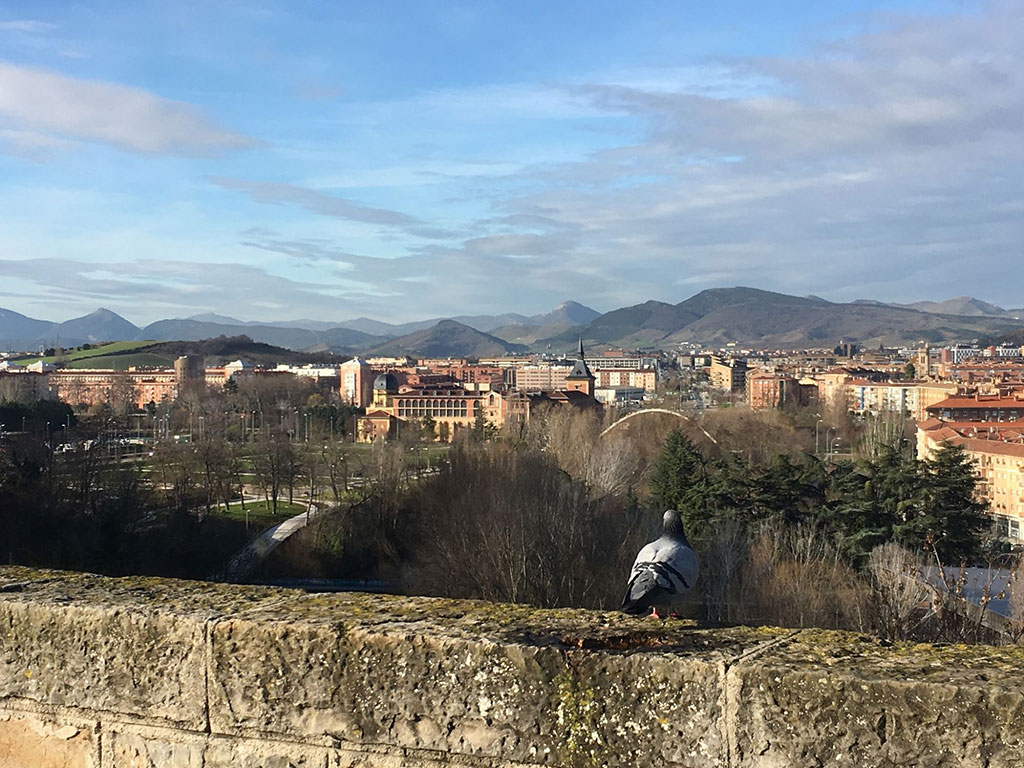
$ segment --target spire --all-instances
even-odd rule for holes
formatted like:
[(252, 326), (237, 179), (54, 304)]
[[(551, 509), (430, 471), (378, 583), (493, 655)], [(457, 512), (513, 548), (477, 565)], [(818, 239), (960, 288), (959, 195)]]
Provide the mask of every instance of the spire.
[(588, 380), (593, 381), (595, 378), (587, 365), (585, 361), (582, 339), (580, 336), (579, 342), (577, 359), (570, 372), (567, 377), (567, 380)]

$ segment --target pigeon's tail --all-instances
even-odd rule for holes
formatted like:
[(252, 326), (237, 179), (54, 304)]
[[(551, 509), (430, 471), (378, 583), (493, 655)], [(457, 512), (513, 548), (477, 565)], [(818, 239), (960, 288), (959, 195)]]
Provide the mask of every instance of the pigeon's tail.
[(624, 600), (620, 610), (626, 614), (635, 616), (644, 615), (650, 612), (652, 605), (645, 601), (628, 601)]
[(625, 613), (631, 615), (640, 615), (649, 612), (656, 603), (658, 597), (663, 591), (659, 586), (655, 571), (647, 569), (643, 569), (636, 573), (629, 583), (621, 605), (621, 610)]

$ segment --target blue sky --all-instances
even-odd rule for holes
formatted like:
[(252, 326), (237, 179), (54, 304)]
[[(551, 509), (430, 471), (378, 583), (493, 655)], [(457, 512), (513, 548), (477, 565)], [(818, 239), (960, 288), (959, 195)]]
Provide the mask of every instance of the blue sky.
[(397, 321), (461, 313), (542, 312), (569, 298), (603, 311), (651, 299), (678, 302), (707, 287), (747, 285), (832, 299), (935, 300), (968, 294), (1009, 307), (1024, 307), (1024, 184), (1024, 13), (1018, 3), (884, 2), (807, 3), (573, 2), (4, 2), (0, 4), (0, 306), (59, 321), (106, 305), (137, 323), (210, 311), (256, 320), (369, 316)]

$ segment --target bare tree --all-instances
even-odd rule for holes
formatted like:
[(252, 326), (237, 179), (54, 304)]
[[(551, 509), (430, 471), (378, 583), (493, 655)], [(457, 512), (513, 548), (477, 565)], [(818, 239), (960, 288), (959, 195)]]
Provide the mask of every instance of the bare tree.
[(867, 567), (867, 575), (872, 587), (872, 599), (871, 603), (875, 629), (883, 637), (890, 640), (907, 640), (915, 637), (926, 618), (925, 608), (928, 604), (930, 592), (924, 581), (920, 559), (897, 543), (888, 543), (875, 548), (870, 554)]
[(298, 464), (295, 458), (294, 448), (286, 435), (277, 433), (257, 441), (251, 455), (254, 471), (263, 492), (265, 499), (270, 506), (273, 514), (277, 515), (277, 507), (283, 488), (292, 486)]
[(642, 538), (641, 513), (610, 499), (593, 500), (584, 484), (571, 478), (544, 454), (496, 444), (469, 450), (454, 449), (448, 469), (418, 487), (417, 507), (421, 508), (421, 542), (414, 567), (407, 573), (408, 583), (415, 591), (553, 606), (564, 605), (613, 607), (619, 599), (622, 582)]

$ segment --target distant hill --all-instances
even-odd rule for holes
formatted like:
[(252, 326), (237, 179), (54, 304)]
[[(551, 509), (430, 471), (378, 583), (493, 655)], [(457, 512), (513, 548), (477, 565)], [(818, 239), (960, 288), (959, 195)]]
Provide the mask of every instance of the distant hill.
[(173, 360), (182, 355), (192, 355), (204, 357), (208, 365), (225, 364), (239, 359), (254, 365), (295, 364), (308, 363), (341, 363), (347, 356), (328, 353), (313, 353), (301, 352), (255, 341), (245, 335), (237, 336), (224, 336), (197, 341), (166, 341), (145, 346), (134, 351), (165, 357)]
[(453, 320), (485, 333), (490, 333), (497, 329), (513, 327), (536, 328), (547, 327), (551, 328), (583, 325), (598, 317), (600, 313), (575, 301), (567, 301), (547, 313), (531, 316), (526, 316), (516, 313), (507, 313), (499, 315), (460, 315), (444, 318), (437, 318), (400, 324), (390, 324), (364, 317), (341, 322), (340, 326), (354, 329), (373, 334), (396, 337), (432, 327), (442, 320)]
[(231, 337), (243, 334), (254, 341), (295, 350), (308, 350), (345, 352), (381, 342), (381, 338), (350, 329), (336, 328), (321, 332), (307, 329), (261, 325), (234, 326), (188, 319), (159, 320), (147, 326), (138, 333), (140, 337), (149, 339), (195, 341), (223, 336)]
[(557, 348), (573, 344), (581, 334), (585, 340), (592, 343), (634, 346), (643, 346), (661, 339), (699, 318), (697, 314), (679, 306), (653, 300), (644, 303), (611, 311), (599, 316), (581, 329), (573, 328), (543, 342)]
[(479, 331), (465, 324), (452, 320), (441, 320), (433, 326), (383, 343), (365, 350), (364, 355), (428, 357), (467, 357), (476, 358), (484, 356), (502, 355), (526, 350), (524, 346), (510, 343), (499, 338)]
[(392, 324), (365, 317), (361, 317), (339, 322), (338, 327), (346, 328), (377, 336), (392, 338), (430, 327), (436, 323), (437, 319), (400, 324)]
[(40, 338), (56, 324), (51, 322), (38, 320), (25, 316), (12, 310), (0, 308), (0, 347), (11, 350), (29, 349), (35, 345)]
[(971, 316), (1006, 316), (1006, 310), (992, 304), (967, 296), (961, 296), (951, 299), (938, 302), (922, 301), (904, 305), (896, 305), (918, 310), (924, 312), (939, 314)]
[(568, 301), (545, 314), (527, 316), (515, 313), (467, 316), (393, 325), (364, 317), (338, 324), (308, 320), (254, 323), (212, 313), (154, 322), (141, 330), (115, 313), (104, 309), (59, 324), (31, 318), (0, 308), (0, 348), (33, 350), (41, 346), (76, 346), (86, 342), (153, 339), (161, 341), (189, 341), (246, 335), (252, 342), (311, 353), (410, 354), (422, 356), (474, 356), (502, 354), (529, 346), (535, 349), (571, 350), (580, 336), (589, 344), (635, 347), (738, 343), (754, 347), (832, 346), (842, 339), (866, 344), (913, 344), (923, 339), (936, 344), (980, 338), (996, 338), (1024, 327), (1024, 309), (1006, 310), (970, 297), (900, 306), (864, 299), (848, 303), (831, 302), (815, 296), (800, 297), (745, 287), (708, 289), (676, 304), (653, 300), (601, 314), (576, 302)]
[(538, 326), (561, 325), (571, 326), (584, 325), (592, 321), (602, 314), (586, 306), (574, 301), (566, 301), (548, 313), (530, 317), (527, 324)]
[(503, 326), (492, 330), (490, 334), (508, 342), (515, 344), (530, 345), (541, 339), (545, 339), (560, 334), (575, 325), (557, 324), (537, 325), (515, 324)]
[(106, 309), (101, 308), (89, 314), (57, 324), (51, 333), (57, 337), (62, 345), (77, 344), (88, 342), (129, 340), (137, 337), (139, 328), (116, 313)]
[(912, 344), (922, 339), (935, 343), (973, 338), (994, 333), (1004, 333), (1021, 327), (1021, 322), (1001, 317), (934, 314), (862, 300), (850, 303), (832, 303), (816, 297), (800, 297), (743, 287), (722, 289), (709, 289), (675, 305), (652, 301), (606, 313), (582, 328), (537, 341), (534, 346), (550, 345), (554, 348), (569, 348), (579, 334), (589, 343), (625, 346), (674, 345), (682, 343), (719, 344), (734, 342), (760, 347), (830, 346), (844, 339), (863, 343)]
[(437, 318), (400, 324), (391, 324), (364, 317), (342, 322), (305, 319), (263, 322), (247, 321), (211, 312), (197, 314), (190, 317), (159, 320), (141, 329), (110, 310), (100, 309), (88, 315), (61, 323), (33, 319), (10, 310), (0, 309), (0, 348), (15, 350), (32, 350), (40, 346), (71, 346), (100, 341), (128, 341), (149, 339), (194, 341), (222, 336), (246, 335), (255, 341), (297, 350), (349, 353), (380, 344), (385, 340), (432, 328), (442, 319), (451, 319), (485, 333), (499, 327), (514, 325), (530, 326), (535, 331), (530, 338), (552, 335), (574, 325), (581, 325), (597, 317), (599, 313), (575, 301), (567, 301), (549, 312), (528, 317), (517, 313), (494, 315), (461, 315), (454, 318)]
[(172, 318), (178, 320), (182, 319), (189, 320), (193, 320), (199, 322), (220, 324), (223, 325), (236, 325), (238, 326), (256, 324), (249, 321), (244, 321), (228, 316), (221, 315), (213, 312), (208, 312), (190, 316), (186, 318)]
[(6, 309), (0, 309), (0, 346), (10, 349), (30, 349), (41, 346), (54, 346), (69, 347), (92, 342), (128, 340), (135, 339), (139, 331), (138, 327), (112, 311), (101, 308), (87, 315), (59, 323), (37, 320)]
[(1022, 329), (1008, 333), (996, 339), (988, 339), (983, 342), (987, 346), (990, 344), (1005, 344), (1017, 346), (1024, 346), (1024, 327)]
[(545, 339), (565, 332), (574, 327), (585, 325), (601, 315), (595, 310), (573, 301), (567, 301), (548, 313), (531, 317), (528, 323), (516, 323), (492, 329), (491, 334), (511, 343), (530, 345), (540, 339)]
[(514, 313), (508, 313), (495, 316), (487, 315), (463, 315), (446, 318), (436, 318), (399, 324), (389, 324), (367, 318), (360, 318), (340, 323), (340, 326), (378, 335), (396, 337), (431, 328), (442, 320), (453, 320), (482, 332), (487, 332), (504, 325), (529, 322), (530, 318)]

